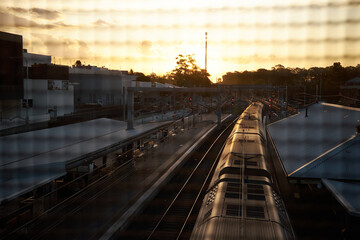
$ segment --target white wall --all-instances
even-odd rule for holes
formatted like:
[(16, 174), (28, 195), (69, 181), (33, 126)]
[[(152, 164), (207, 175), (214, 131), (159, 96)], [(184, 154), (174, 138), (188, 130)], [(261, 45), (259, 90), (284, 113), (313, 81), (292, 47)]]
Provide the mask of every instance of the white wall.
[(23, 66), (31, 66), (34, 64), (51, 64), (51, 56), (38, 54), (29, 53), (25, 53), (24, 51), (23, 56)]
[[(73, 98), (74, 90), (72, 85), (68, 85), (68, 90), (48, 90), (48, 79), (24, 79), (24, 99), (33, 99), (33, 107), (28, 109), (29, 120), (49, 120), (50, 116), (49, 113), (49, 109), (54, 109), (55, 106), (57, 110), (57, 116), (62, 116), (66, 114), (71, 114), (74, 110), (74, 105)], [(22, 107), (21, 114), (23, 118), (26, 118), (26, 108)], [(56, 81), (67, 81), (65, 80), (53, 80)]]

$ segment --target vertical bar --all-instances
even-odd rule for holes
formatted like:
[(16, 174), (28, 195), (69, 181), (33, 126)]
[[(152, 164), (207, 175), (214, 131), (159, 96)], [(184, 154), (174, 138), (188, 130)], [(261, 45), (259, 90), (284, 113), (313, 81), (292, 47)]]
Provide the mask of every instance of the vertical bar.
[(134, 129), (133, 125), (134, 119), (134, 92), (132, 91), (128, 91), (127, 96), (127, 108), (128, 112), (127, 121), (127, 130), (129, 130)]
[(217, 110), (218, 122), (217, 124), (219, 128), (221, 125), (221, 96), (220, 91), (217, 96)]
[(196, 119), (195, 113), (196, 115), (196, 110), (195, 105), (196, 101), (196, 97), (195, 93), (193, 93), (192, 98), (193, 99), (192, 106), (193, 121), (193, 127), (195, 127), (196, 123), (195, 125), (196, 120), (195, 117)]
[(125, 110), (126, 106), (126, 103), (125, 98), (126, 100), (125, 96), (126, 98), (126, 91), (125, 89), (127, 88), (123, 87), (123, 92), (122, 90), (123, 94), (122, 99), (123, 113), (123, 121), (127, 120), (126, 119), (126, 108)]
[(205, 70), (207, 73), (207, 32), (205, 32)]

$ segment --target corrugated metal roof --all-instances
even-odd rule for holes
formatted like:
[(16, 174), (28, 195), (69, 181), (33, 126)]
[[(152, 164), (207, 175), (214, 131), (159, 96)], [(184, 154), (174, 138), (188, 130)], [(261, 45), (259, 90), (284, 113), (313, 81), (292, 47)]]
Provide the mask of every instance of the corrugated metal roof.
[(2, 137), (0, 139), (0, 201), (6, 199), (10, 199), (32, 190), (41, 185), (51, 181), (66, 174), (66, 164), (73, 160), (94, 152), (100, 151), (112, 145), (143, 134), (148, 131), (169, 123), (169, 122), (150, 123), (137, 126), (136, 129), (126, 130), (126, 123), (119, 121), (108, 119), (98, 119), (91, 121), (25, 133)]
[(339, 179), (360, 180), (360, 136), (358, 136), (353, 138), (341, 145), (333, 149), (329, 152), (323, 155), (297, 171), (292, 173), (290, 177), (315, 178), (326, 178)]
[(356, 216), (360, 217), (360, 183), (355, 183), (343, 182), (334, 180), (322, 179), (322, 181), (327, 188), (331, 191), (339, 202), (347, 209), (350, 214)]
[[(306, 171), (311, 170), (311, 175), (306, 176), (319, 178), (328, 177), (329, 173), (336, 174), (340, 174), (339, 177), (346, 177), (346, 179), (357, 179), (360, 175), (356, 170), (360, 168), (351, 169), (358, 153), (358, 151), (349, 146), (344, 151), (331, 155), (327, 155), (333, 150), (341, 146), (346, 147), (345, 143), (355, 134), (355, 129), (356, 125), (360, 124), (360, 109), (344, 107), (337, 105), (320, 103), (309, 107), (308, 109), (309, 117), (305, 117), (305, 111), (303, 110), (298, 114), (275, 123), (268, 126), (269, 131), (284, 166), (287, 175), (304, 176)], [(338, 165), (339, 160), (343, 165)], [(348, 161), (342, 161), (345, 157)], [(336, 178), (333, 174), (331, 178)]]

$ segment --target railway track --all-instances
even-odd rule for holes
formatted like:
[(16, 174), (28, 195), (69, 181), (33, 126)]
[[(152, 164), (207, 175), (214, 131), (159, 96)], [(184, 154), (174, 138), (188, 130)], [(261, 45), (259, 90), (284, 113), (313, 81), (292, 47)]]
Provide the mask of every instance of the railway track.
[(224, 144), (233, 127), (235, 122), (233, 122), (212, 134), (205, 142), (188, 160), (181, 168), (176, 170), (174, 177), (165, 185), (161, 188), (156, 196), (144, 207), (142, 212), (132, 218), (125, 229), (119, 230), (111, 239), (189, 239), (199, 210), (201, 206), (201, 202), (204, 195), (213, 170), (219, 157)]

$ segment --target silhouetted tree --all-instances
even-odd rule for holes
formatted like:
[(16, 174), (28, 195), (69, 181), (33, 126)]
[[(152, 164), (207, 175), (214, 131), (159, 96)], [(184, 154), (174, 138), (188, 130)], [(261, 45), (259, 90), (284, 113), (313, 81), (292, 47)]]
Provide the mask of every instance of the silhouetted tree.
[(201, 70), (199, 66), (196, 64), (196, 60), (193, 57), (193, 55), (187, 55), (185, 56), (180, 54), (176, 59), (177, 61), (176, 63), (177, 65), (170, 75), (174, 82), (177, 86), (191, 87), (200, 86), (210, 86), (211, 82), (209, 78), (210, 75), (205, 70)]
[(82, 65), (81, 61), (79, 60), (78, 59), (75, 63), (75, 67), (81, 67)]
[(339, 94), (340, 86), (345, 84), (345, 82), (355, 77), (360, 76), (360, 65), (353, 67), (351, 66), (344, 68), (340, 62), (336, 62), (332, 65), (325, 68), (319, 67), (312, 67), (308, 69), (302, 68), (286, 68), (280, 64), (275, 65), (271, 70), (261, 68), (256, 71), (228, 72), (224, 75), (222, 84), (235, 84), (239, 85), (252, 84), (268, 84), (284, 86), (293, 86), (292, 90), (298, 89), (300, 92), (306, 84), (307, 90), (314, 94), (316, 90), (316, 85), (321, 86), (323, 95)]
[(149, 76), (147, 76), (144, 74), (140, 72), (137, 72), (133, 74), (137, 76), (136, 81), (149, 82), (151, 81)]

